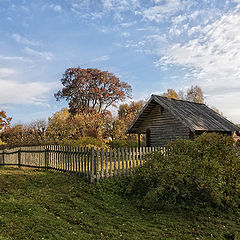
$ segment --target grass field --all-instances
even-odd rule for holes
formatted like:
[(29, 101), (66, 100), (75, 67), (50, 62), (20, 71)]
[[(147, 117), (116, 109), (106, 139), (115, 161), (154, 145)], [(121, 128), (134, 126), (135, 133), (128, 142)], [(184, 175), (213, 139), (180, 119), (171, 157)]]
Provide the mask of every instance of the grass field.
[(213, 239), (240, 239), (240, 214), (236, 212), (231, 214), (217, 213), (210, 213), (187, 211), (173, 211), (151, 212), (145, 209), (140, 209), (134, 204), (133, 200), (129, 200), (113, 191), (109, 189), (89, 184), (77, 176), (64, 173), (44, 172), (44, 171), (8, 168), (0, 168), (0, 240), (17, 239), (69, 239), (74, 240), (85, 239), (167, 239), (193, 239), (197, 240), (204, 239), (208, 240)]

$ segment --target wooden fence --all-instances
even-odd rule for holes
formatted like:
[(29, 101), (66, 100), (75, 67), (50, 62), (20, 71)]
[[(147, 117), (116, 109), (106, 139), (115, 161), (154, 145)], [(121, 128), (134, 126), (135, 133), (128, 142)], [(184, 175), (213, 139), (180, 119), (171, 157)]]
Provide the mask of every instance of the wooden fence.
[(142, 165), (145, 161), (145, 155), (148, 153), (159, 150), (160, 150), (167, 154), (167, 149), (164, 147), (151, 147), (111, 149), (104, 149), (96, 150), (93, 148), (62, 146), (52, 146), (39, 146), (15, 148), (7, 150), (0, 150), (0, 165), (9, 165), (21, 167), (30, 167), (48, 169), (71, 172), (87, 177), (91, 182), (95, 182), (101, 179), (115, 176), (128, 175), (133, 174), (137, 167)]

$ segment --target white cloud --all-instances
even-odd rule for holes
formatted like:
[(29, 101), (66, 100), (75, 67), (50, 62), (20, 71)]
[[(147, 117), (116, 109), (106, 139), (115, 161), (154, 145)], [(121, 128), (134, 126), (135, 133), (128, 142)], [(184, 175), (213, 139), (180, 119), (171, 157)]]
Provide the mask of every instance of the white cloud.
[[(221, 110), (229, 115), (233, 116), (234, 121), (238, 113), (238, 121), (240, 121), (239, 106), (229, 107), (233, 104), (240, 98), (240, 34), (239, 30), (240, 14), (235, 12), (224, 15), (214, 22), (203, 27), (197, 26), (191, 29), (190, 28), (191, 34), (198, 32), (196, 37), (182, 44), (178, 43), (174, 44), (166, 51), (164, 56), (156, 64), (161, 67), (167, 67), (175, 65), (185, 68), (187, 71), (185, 78), (189, 80), (193, 84), (199, 84), (208, 96), (208, 100), (213, 106), (215, 102), (217, 107), (222, 106)], [(223, 96), (220, 99), (219, 96)]]
[(175, 14), (177, 12), (185, 7), (185, 4), (179, 0), (167, 0), (165, 1), (156, 1), (156, 4), (159, 4), (152, 7), (146, 8), (148, 9), (143, 10), (143, 12), (139, 12), (137, 13), (141, 15), (146, 19), (152, 21), (159, 22), (168, 17)]
[(139, 7), (139, 3), (138, 0), (131, 0), (129, 1), (125, 0), (102, 0), (103, 8), (107, 10), (114, 11), (122, 11), (129, 10), (134, 8)]
[(125, 37), (129, 37), (130, 35), (130, 33), (125, 31), (124, 31), (120, 33), (121, 35), (121, 36)]
[(6, 56), (0, 55), (0, 59), (3, 60), (15, 61), (26, 62), (31, 62), (33, 61), (29, 59), (24, 57), (16, 56)]
[(62, 11), (62, 7), (60, 5), (56, 5), (52, 4), (49, 6), (53, 11), (57, 12), (61, 12)]
[(51, 52), (39, 51), (33, 49), (28, 47), (25, 47), (24, 50), (26, 53), (36, 57), (40, 57), (46, 59), (44, 60), (48, 60), (48, 61), (53, 59), (54, 56), (53, 55)]
[(16, 71), (10, 68), (0, 68), (0, 78), (5, 78), (10, 76), (14, 74), (15, 72)]
[(115, 20), (119, 21), (123, 21), (124, 19), (123, 15), (121, 14), (124, 12), (129, 11), (133, 12), (140, 7), (140, 4), (138, 0), (102, 0), (102, 4), (103, 12), (112, 12)]
[(111, 58), (109, 56), (105, 55), (103, 56), (101, 56), (96, 58), (91, 61), (93, 62), (98, 62), (107, 61)]
[(40, 43), (34, 40), (30, 40), (18, 34), (12, 34), (12, 36), (15, 40), (16, 42), (21, 43), (27, 45), (35, 46), (39, 46), (40, 44)]
[(0, 79), (0, 100), (1, 104), (42, 104), (46, 105), (46, 99), (44, 96), (52, 89), (54, 85), (50, 83), (36, 82), (29, 82), (31, 83), (25, 82), (16, 82), (18, 81)]

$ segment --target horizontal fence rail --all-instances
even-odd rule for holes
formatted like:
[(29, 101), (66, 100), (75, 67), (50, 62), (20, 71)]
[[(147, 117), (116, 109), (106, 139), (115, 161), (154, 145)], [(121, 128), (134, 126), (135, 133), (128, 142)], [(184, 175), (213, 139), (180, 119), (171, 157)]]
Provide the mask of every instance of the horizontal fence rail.
[(4, 150), (0, 150), (0, 165), (24, 167), (30, 167), (46, 169), (46, 170), (51, 169), (59, 171), (76, 173), (76, 174), (87, 177), (92, 182), (96, 182), (100, 179), (117, 176), (130, 175), (134, 173), (137, 168), (145, 163), (145, 154), (156, 151), (161, 151), (166, 154), (168, 153), (168, 149), (165, 147), (151, 147), (129, 148), (107, 149), (98, 149), (83, 147), (62, 146), (54, 145), (44, 146), (23, 147)]

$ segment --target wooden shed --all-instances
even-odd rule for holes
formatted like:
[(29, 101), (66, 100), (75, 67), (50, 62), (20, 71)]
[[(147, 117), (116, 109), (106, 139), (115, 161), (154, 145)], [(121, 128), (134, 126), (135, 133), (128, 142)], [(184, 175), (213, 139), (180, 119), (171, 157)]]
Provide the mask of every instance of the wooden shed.
[(152, 95), (149, 101), (145, 105), (139, 114), (126, 132), (128, 134), (146, 134), (146, 146), (163, 146), (169, 142), (179, 138), (188, 139), (194, 139), (194, 137), (198, 136), (204, 132), (216, 132), (231, 135), (235, 132), (240, 130), (240, 128), (222, 116), (203, 104), (180, 100), (171, 99), (156, 95)]

